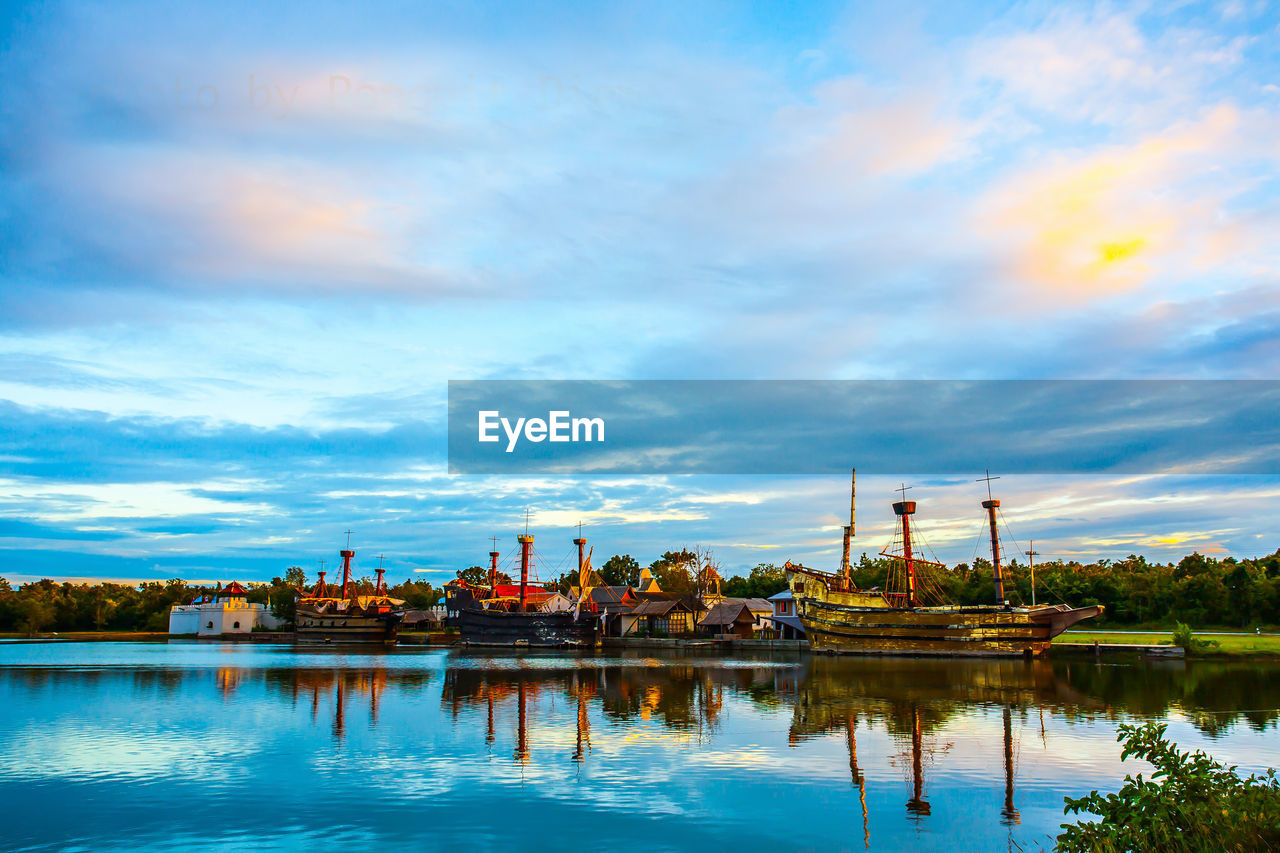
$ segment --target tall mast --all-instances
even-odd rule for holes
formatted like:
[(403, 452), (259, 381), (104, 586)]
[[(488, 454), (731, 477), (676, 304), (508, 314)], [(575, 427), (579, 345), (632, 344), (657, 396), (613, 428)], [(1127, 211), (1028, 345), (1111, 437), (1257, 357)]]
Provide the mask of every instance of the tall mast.
[(521, 574), (519, 598), (519, 611), (524, 613), (526, 604), (526, 594), (531, 546), (535, 537), (531, 534), (526, 533), (516, 537), (521, 546)]
[(347, 548), (340, 551), (343, 561), (343, 580), (341, 590), (341, 598), (346, 599), (348, 596), (348, 592), (351, 578), (350, 565), (351, 558), (354, 556), (354, 551), (349, 548), (351, 530), (346, 531), (347, 537)]
[(580, 521), (578, 525), (579, 536), (572, 540), (577, 547), (578, 557), (578, 575), (579, 601), (585, 596), (587, 588), (587, 580), (584, 568), (586, 564), (586, 560), (585, 547), (587, 543), (587, 539), (582, 536), (582, 525)]
[(500, 553), (496, 548), (497, 537), (491, 537), (495, 546), (495, 550), (490, 551), (489, 585), (491, 594), (495, 594), (497, 573), (498, 571), (498, 560)]
[(383, 595), (385, 591), (384, 572), (383, 564), (384, 556), (379, 554), (379, 564), (376, 570), (377, 579), (375, 586), (375, 595)]
[(916, 512), (916, 502), (905, 500), (905, 491), (911, 488), (904, 485), (900, 487), (904, 500), (893, 503), (893, 510), (901, 519), (903, 540), (904, 560), (906, 564), (908, 584), (908, 600), (909, 606), (915, 606), (917, 602), (915, 589), (916, 585), (915, 565), (913, 558), (909, 517)]
[(1000, 500), (992, 498), (990, 485), (991, 481), (1000, 477), (991, 477), (988, 470), (986, 476), (976, 481), (986, 481), (989, 494), (988, 500), (982, 502), (982, 507), (987, 510), (992, 554), (992, 559), (996, 601), (998, 605), (1005, 604), (1004, 585), (1002, 575), (1000, 559), (1000, 550), (996, 515), (996, 511), (1000, 505)]
[(1020, 824), (1020, 815), (1014, 804), (1014, 776), (1012, 730), (1011, 721), (1011, 709), (1009, 705), (1005, 705), (1003, 709), (1003, 729), (1004, 733), (1003, 744), (1004, 750), (1005, 794), (1004, 806), (1002, 810), (1002, 822), (1008, 825)]
[(846, 588), (851, 588), (850, 546), (855, 530), (856, 484), (856, 468), (851, 470), (850, 524), (843, 528), (843, 548), (841, 568)]

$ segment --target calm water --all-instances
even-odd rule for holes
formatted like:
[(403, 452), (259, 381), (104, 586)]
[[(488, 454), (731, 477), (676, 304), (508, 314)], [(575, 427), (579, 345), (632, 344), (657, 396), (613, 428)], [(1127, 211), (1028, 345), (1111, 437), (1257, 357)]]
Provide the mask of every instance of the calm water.
[(1280, 764), (1280, 667), (1211, 664), (1100, 664), (1090, 661), (945, 662), (837, 659), (490, 655), (418, 648), (373, 654), (296, 651), (289, 646), (177, 643), (0, 644), (0, 849), (28, 850), (212, 851), (249, 849), (648, 850), (786, 849), (969, 850), (1049, 847), (1062, 816), (1062, 796), (1117, 787), (1125, 771), (1113, 733), (1119, 721), (1168, 719), (1173, 737), (1251, 771)]

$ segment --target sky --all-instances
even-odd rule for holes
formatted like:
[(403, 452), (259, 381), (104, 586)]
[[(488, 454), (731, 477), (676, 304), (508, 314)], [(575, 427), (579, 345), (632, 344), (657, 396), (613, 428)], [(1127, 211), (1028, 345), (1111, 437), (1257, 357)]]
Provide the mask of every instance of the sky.
[[(119, 3), (6, 4), (0, 34), (0, 530), (4, 577), (256, 580), (335, 559), (349, 529), (363, 571), (382, 553), (392, 575), (443, 581), (498, 546), (507, 560), (528, 511), (546, 576), (565, 564), (578, 521), (600, 553), (633, 553), (643, 564), (680, 545), (712, 547), (728, 575), (763, 561), (835, 566), (848, 489), (844, 476), (450, 476), (446, 458), (447, 381), (471, 379), (1273, 379), (1280, 364), (1280, 11), (1274, 3), (674, 4), (477, 3), (227, 4), (183, 6)], [(1280, 548), (1280, 477), (1171, 473), (1006, 476), (998, 483), (1013, 539), (1052, 558), (1252, 556)], [(973, 476), (911, 474), (921, 526), (944, 562), (971, 560), (985, 493)], [(858, 547), (874, 554), (888, 542), (894, 476), (860, 478)]]

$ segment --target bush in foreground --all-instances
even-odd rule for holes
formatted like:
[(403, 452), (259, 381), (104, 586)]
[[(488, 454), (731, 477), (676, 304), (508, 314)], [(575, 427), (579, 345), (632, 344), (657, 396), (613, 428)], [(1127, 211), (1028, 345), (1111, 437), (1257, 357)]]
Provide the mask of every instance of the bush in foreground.
[(1233, 767), (1225, 767), (1200, 750), (1191, 753), (1178, 751), (1175, 744), (1165, 739), (1166, 725), (1151, 723), (1143, 725), (1120, 725), (1117, 739), (1123, 741), (1122, 761), (1132, 756), (1148, 761), (1155, 768), (1150, 778), (1126, 776), (1120, 792), (1104, 796), (1095, 791), (1079, 799), (1066, 798), (1066, 813), (1093, 813), (1101, 819), (1062, 825), (1064, 832), (1057, 837), (1057, 849), (1066, 853), (1125, 851), (1267, 851), (1280, 849), (1280, 781), (1272, 769), (1263, 776), (1240, 777)]

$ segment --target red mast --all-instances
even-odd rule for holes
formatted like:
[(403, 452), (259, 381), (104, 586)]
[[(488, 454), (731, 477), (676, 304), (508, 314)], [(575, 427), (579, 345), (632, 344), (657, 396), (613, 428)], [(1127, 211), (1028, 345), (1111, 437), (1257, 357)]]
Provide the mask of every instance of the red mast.
[(988, 500), (982, 502), (982, 507), (987, 510), (992, 553), (992, 558), (996, 601), (997, 605), (1003, 605), (1005, 601), (1004, 586), (1000, 561), (1000, 551), (996, 516), (996, 512), (1000, 505), (1000, 500), (992, 498), (990, 485), (991, 481), (1000, 477), (991, 477), (988, 471), (985, 477), (976, 481), (986, 481), (988, 488), (989, 496)]
[(385, 570), (382, 564), (384, 559), (383, 555), (379, 555), (379, 565), (376, 571), (377, 578), (375, 586), (375, 595), (382, 595), (386, 592), (385, 587), (384, 576)]
[(496, 588), (496, 583), (498, 568), (498, 560), (500, 555), (499, 551), (494, 550), (489, 553), (491, 561), (489, 572), (489, 586), (492, 594), (497, 594), (493, 592)]
[(325, 581), (326, 572), (322, 570), (319, 573), (319, 580), (312, 595), (317, 598), (323, 598), (327, 596), (327, 589)]
[(351, 579), (350, 574), (350, 563), (351, 559), (354, 555), (354, 551), (349, 549), (350, 537), (352, 530), (346, 531), (347, 539), (347, 549), (339, 551), (343, 559), (343, 580), (341, 590), (341, 598), (345, 600), (348, 596), (348, 591)]
[[(902, 527), (904, 558), (907, 570), (908, 586), (908, 601), (910, 606), (915, 606), (917, 602), (916, 595), (916, 581), (915, 566), (913, 558), (909, 518), (916, 511), (916, 502), (904, 500), (893, 504), (894, 511), (901, 519)], [(904, 486), (900, 488), (905, 498), (905, 490), (909, 488)]]
[(526, 604), (526, 591), (530, 558), (531, 546), (534, 540), (534, 535), (526, 533), (517, 537), (521, 547), (521, 571), (519, 605), (520, 612), (524, 612)]

